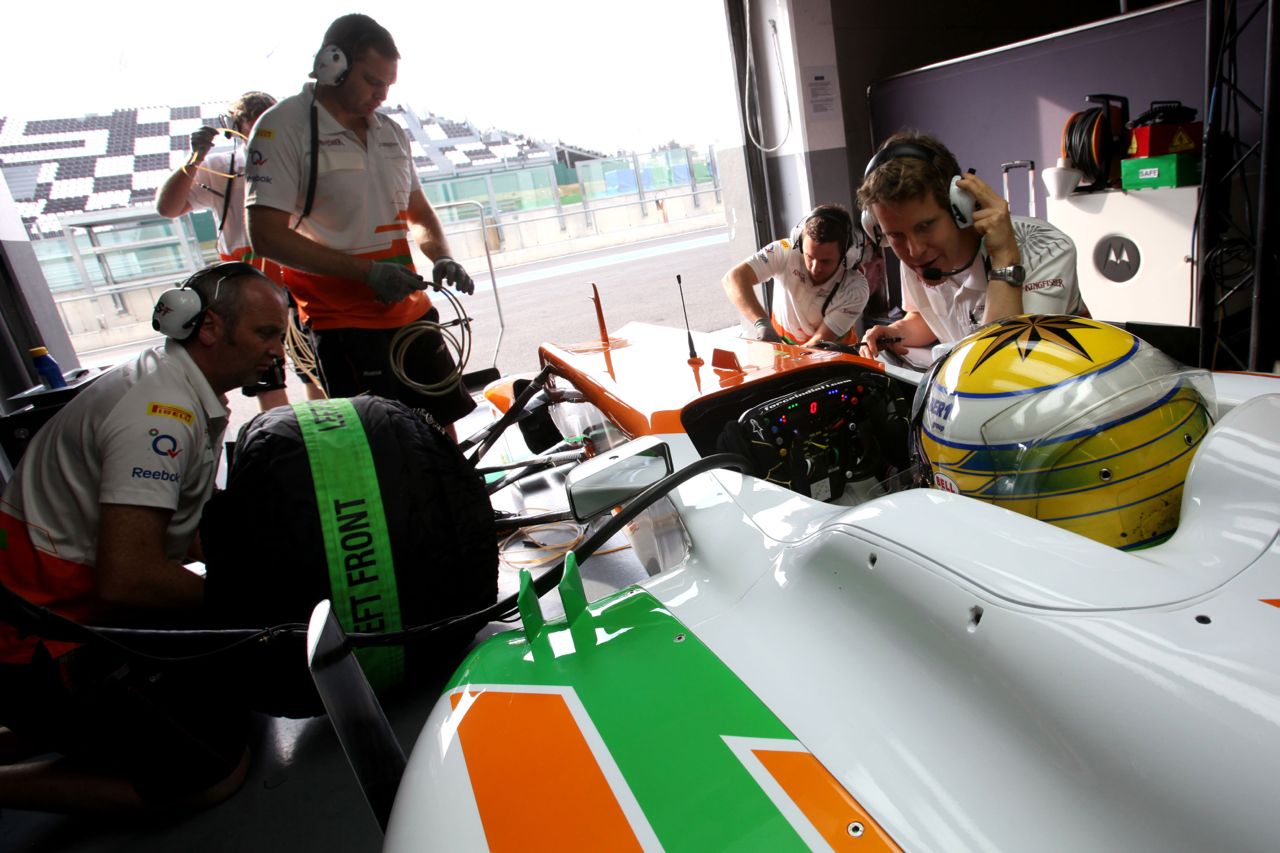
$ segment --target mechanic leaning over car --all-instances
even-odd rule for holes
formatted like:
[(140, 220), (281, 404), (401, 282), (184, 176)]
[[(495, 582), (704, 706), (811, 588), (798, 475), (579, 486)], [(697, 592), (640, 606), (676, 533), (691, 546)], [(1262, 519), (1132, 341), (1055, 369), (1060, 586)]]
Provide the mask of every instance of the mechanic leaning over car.
[(983, 325), (1006, 317), (1026, 313), (1089, 316), (1078, 289), (1075, 246), (1069, 237), (1043, 220), (1010, 215), (1008, 203), (974, 173), (963, 174), (954, 155), (936, 137), (907, 130), (888, 138), (869, 162), (857, 196), (863, 227), (873, 242), (891, 247), (900, 260), (904, 318), (869, 329), (864, 338), (870, 356), (878, 354), (883, 336), (901, 339), (890, 345), (895, 352), (906, 355), (907, 347), (958, 341)]
[[(438, 321), (438, 313), (423, 290), (429, 284), (439, 290), (446, 283), (469, 295), (475, 288), (467, 272), (453, 259), (439, 219), (420, 188), (405, 130), (377, 111), (396, 80), (399, 54), (391, 34), (367, 15), (353, 14), (337, 18), (326, 31), (310, 75), (316, 80), (266, 112), (256, 125), (249, 143), (246, 204), (249, 235), (254, 252), (286, 266), (285, 281), (310, 327), (323, 383), (330, 397), (347, 397), (370, 391), (430, 414), (441, 425), (450, 425), (476, 406), (461, 384), (440, 397), (423, 394), (405, 384), (393, 371), (390, 343), (398, 330), (418, 320)], [(404, 372), (423, 384), (447, 377), (456, 367), (439, 331), (429, 329), (405, 354)], [(434, 264), (430, 283), (416, 274), (410, 252), (410, 236)]]
[[(249, 265), (234, 261), (208, 267), (160, 297), (152, 324), (169, 339), (97, 378), (37, 432), (19, 462), (0, 506), (0, 582), (9, 593), (79, 624), (136, 627), (187, 627), (204, 600), (204, 580), (182, 564), (201, 557), (196, 529), (211, 493), (228, 418), (225, 393), (255, 380), (272, 361), (282, 357), (287, 316), (284, 290)], [(66, 812), (143, 813), (204, 807), (225, 799), (242, 784), (248, 764), (248, 713), (211, 664), (142, 663), (100, 640), (80, 645), (32, 635), (39, 626), (13, 616), (0, 620), (0, 725), (0, 789), (0, 807)], [(63, 756), (52, 760), (29, 760), (52, 751)]]
[[(855, 325), (868, 301), (870, 292), (865, 265), (878, 259), (867, 249), (846, 208), (835, 204), (823, 204), (814, 208), (793, 230), (791, 238), (774, 241), (734, 267), (721, 279), (727, 296), (751, 328), (757, 340), (812, 346), (821, 341), (845, 342), (856, 339)], [(774, 300), (771, 313), (766, 311), (755, 294), (754, 286), (772, 277), (781, 285), (781, 292)]]

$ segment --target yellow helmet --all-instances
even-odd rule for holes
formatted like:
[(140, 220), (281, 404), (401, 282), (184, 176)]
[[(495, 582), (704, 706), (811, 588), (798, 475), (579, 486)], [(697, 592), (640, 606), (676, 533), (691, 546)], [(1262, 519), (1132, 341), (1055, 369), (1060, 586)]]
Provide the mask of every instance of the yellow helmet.
[(1000, 320), (963, 339), (938, 363), (917, 394), (916, 447), (933, 486), (987, 501), (1125, 550), (1149, 546), (1165, 539), (1177, 528), (1183, 484), (1190, 459), (1216, 417), (1212, 383), (1207, 371), (1183, 366), (1126, 331), (1091, 319), (1054, 315), (1027, 315)]

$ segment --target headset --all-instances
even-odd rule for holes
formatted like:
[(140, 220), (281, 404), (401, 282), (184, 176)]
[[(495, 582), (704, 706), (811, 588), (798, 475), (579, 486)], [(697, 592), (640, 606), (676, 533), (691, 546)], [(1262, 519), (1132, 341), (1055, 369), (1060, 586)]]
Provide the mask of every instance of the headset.
[[(342, 47), (332, 43), (324, 46), (315, 56), (311, 76), (316, 79), (318, 84), (336, 87), (341, 86), (349, 74), (350, 64), (346, 53)], [(314, 94), (309, 112), (310, 142), (309, 175), (303, 211), (293, 227), (297, 228), (301, 221), (309, 216), (313, 207), (318, 176), (318, 115)]]
[(336, 44), (330, 44), (324, 46), (315, 56), (311, 75), (320, 84), (330, 86), (341, 86), (347, 77), (350, 69), (350, 64), (344, 50)]
[[(820, 219), (844, 227), (845, 237), (840, 246), (841, 265), (847, 270), (850, 265), (849, 252), (858, 249), (858, 258), (852, 263), (855, 269), (861, 269), (863, 251), (865, 244), (860, 234), (857, 233), (851, 215), (841, 208), (830, 205), (819, 205), (795, 226), (790, 235), (791, 246), (803, 253), (804, 232), (807, 225), (812, 219)], [(825, 315), (830, 305), (843, 283), (846, 274), (842, 273), (822, 304), (821, 313)]]
[(168, 337), (181, 342), (189, 341), (197, 335), (209, 307), (201, 293), (192, 286), (207, 277), (219, 276), (215, 285), (213, 301), (217, 299), (218, 290), (226, 279), (246, 275), (262, 276), (262, 272), (252, 265), (242, 261), (228, 261), (213, 264), (198, 271), (173, 288), (162, 293), (154, 306), (151, 327)]
[(840, 247), (841, 257), (845, 257), (855, 246), (856, 235), (852, 218), (849, 213), (837, 207), (829, 205), (819, 205), (795, 226), (791, 233), (790, 240), (792, 246), (803, 252), (804, 231), (809, 222), (815, 219), (824, 220), (844, 228), (845, 232), (845, 237)]
[[(902, 141), (887, 145), (874, 155), (864, 171), (864, 179), (881, 166), (895, 159), (912, 158), (926, 161), (936, 172), (942, 173), (936, 162), (944, 157), (941, 152), (923, 143), (914, 141)], [(958, 227), (965, 228), (972, 226), (976, 201), (971, 193), (958, 186), (962, 174), (957, 173), (942, 176), (949, 179), (948, 194), (952, 216)], [(878, 246), (886, 246), (885, 238), (868, 204), (861, 212), (861, 225), (868, 237)]]

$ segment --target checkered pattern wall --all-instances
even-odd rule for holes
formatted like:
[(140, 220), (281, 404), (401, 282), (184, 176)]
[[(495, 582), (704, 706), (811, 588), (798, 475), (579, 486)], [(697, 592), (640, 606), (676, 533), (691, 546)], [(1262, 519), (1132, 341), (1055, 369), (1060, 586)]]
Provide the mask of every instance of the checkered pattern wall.
[[(75, 118), (28, 120), (17, 117), (0, 117), (0, 167), (22, 218), (30, 233), (52, 236), (63, 230), (57, 215), (129, 206), (153, 205), (158, 187), (188, 158), (190, 134), (203, 125), (218, 125), (229, 104), (224, 102), (191, 106), (132, 108)], [(551, 159), (555, 146), (500, 131), (479, 131), (468, 123), (451, 121), (428, 114), (423, 118), (401, 107), (382, 110), (405, 129), (411, 137), (413, 160), (421, 177), (456, 174), (459, 170), (486, 170), (507, 160)]]

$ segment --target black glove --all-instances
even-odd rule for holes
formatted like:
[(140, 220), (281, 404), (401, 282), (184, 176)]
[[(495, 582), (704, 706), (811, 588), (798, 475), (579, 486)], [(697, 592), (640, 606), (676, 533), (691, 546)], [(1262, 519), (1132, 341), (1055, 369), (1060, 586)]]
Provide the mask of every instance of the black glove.
[(365, 280), (366, 284), (374, 291), (378, 300), (384, 304), (392, 304), (400, 302), (414, 292), (427, 286), (425, 281), (406, 267), (399, 264), (374, 262), (370, 267)]
[(463, 267), (451, 258), (444, 256), (435, 261), (432, 273), (432, 285), (436, 290), (440, 290), (446, 281), (456, 290), (465, 294), (472, 294), (474, 290), (474, 283)]
[(777, 333), (769, 320), (765, 318), (761, 318), (756, 321), (754, 325), (756, 340), (760, 341), (776, 343), (783, 343), (782, 339)]
[(213, 145), (218, 129), (208, 126), (203, 126), (191, 134), (190, 143), (192, 154), (191, 163), (197, 164), (203, 161)]

